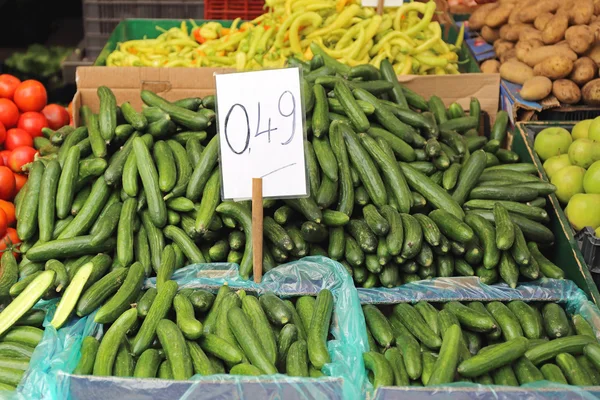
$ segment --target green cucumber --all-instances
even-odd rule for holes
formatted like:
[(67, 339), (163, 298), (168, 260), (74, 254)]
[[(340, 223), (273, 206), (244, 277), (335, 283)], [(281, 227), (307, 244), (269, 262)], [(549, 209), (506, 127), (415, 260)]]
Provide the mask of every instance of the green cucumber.
[(145, 277), (143, 266), (139, 263), (134, 263), (128, 270), (126, 278), (115, 294), (100, 308), (96, 314), (94, 321), (98, 323), (107, 323), (115, 321), (122, 313), (130, 307), (130, 304), (134, 302), (140, 291), (142, 283)]
[(440, 349), (442, 342), (440, 338), (427, 324), (418, 311), (408, 304), (398, 304), (394, 306), (394, 312), (400, 319), (406, 328), (418, 339), (428, 347), (432, 349)]
[(394, 375), (390, 364), (384, 355), (371, 351), (362, 354), (366, 369), (372, 372), (374, 376), (373, 380), (373, 384), (375, 388), (382, 386), (392, 386), (394, 382)]
[(93, 374), (97, 376), (111, 376), (113, 367), (120, 344), (126, 336), (126, 334), (131, 328), (137, 320), (137, 312), (134, 307), (122, 313), (118, 318), (117, 318), (104, 335), (98, 349), (94, 363)]
[(568, 383), (566, 378), (559, 367), (555, 364), (548, 363), (541, 366), (540, 370), (547, 381), (554, 382), (561, 384), (567, 385)]
[(586, 346), (591, 343), (595, 343), (595, 339), (585, 335), (575, 335), (573, 336), (565, 337), (552, 340), (538, 345), (528, 350), (525, 355), (528, 359), (536, 365), (553, 358), (562, 353), (581, 354)]
[(520, 323), (515, 314), (505, 305), (496, 301), (487, 304), (487, 309), (499, 325), (502, 331), (502, 333), (506, 342), (518, 337), (523, 337), (523, 331)]
[(529, 339), (537, 339), (541, 338), (542, 333), (536, 317), (535, 312), (531, 306), (522, 301), (512, 301), (506, 305), (508, 308), (518, 320), (522, 329), (523, 335)]
[(564, 310), (559, 304), (553, 303), (549, 303), (543, 306), (542, 313), (545, 330), (551, 340), (552, 339), (568, 336), (570, 327), (568, 319)]
[(592, 378), (589, 375), (586, 370), (581, 367), (574, 356), (570, 354), (566, 353), (561, 353), (556, 356), (556, 362), (568, 380), (569, 384), (579, 386), (592, 386), (593, 384)]
[(519, 337), (509, 341), (499, 344), (484, 354), (478, 354), (469, 359), (462, 362), (458, 367), (457, 372), (463, 376), (471, 378), (481, 375), (493, 370), (507, 365), (516, 360), (525, 354), (527, 347), (527, 339), (523, 337)]
[(193, 364), (183, 335), (175, 323), (167, 319), (161, 319), (156, 326), (156, 334), (166, 354), (167, 361), (169, 361), (174, 380), (185, 380), (190, 378), (193, 374)]
[(427, 386), (436, 385), (453, 382), (459, 358), (459, 344), (462, 333), (459, 326), (451, 325), (447, 330), (444, 337), (438, 358), (435, 363), (431, 376), (426, 384)]

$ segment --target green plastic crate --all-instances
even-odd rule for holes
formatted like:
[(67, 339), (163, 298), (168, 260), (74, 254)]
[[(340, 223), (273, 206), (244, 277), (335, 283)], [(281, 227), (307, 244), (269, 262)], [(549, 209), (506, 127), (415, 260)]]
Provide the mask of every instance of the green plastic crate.
[[(133, 40), (147, 38), (153, 39), (158, 37), (162, 32), (157, 29), (157, 26), (165, 30), (182, 25), (180, 20), (156, 19), (126, 19), (119, 23), (109, 38), (106, 44), (94, 64), (96, 66), (105, 66), (108, 57), (117, 47), (117, 43)], [(478, 65), (467, 46), (463, 43), (459, 52), (459, 59), (461, 62), (459, 70), (464, 73), (477, 73), (481, 72)], [(459, 32), (454, 25), (443, 26), (443, 38), (449, 43), (455, 43)], [(229, 20), (216, 20), (226, 27), (230, 27), (233, 21)], [(199, 25), (211, 21), (205, 20), (195, 20), (195, 24)], [(190, 21), (186, 21), (189, 30), (193, 27)]]
[[(110, 36), (102, 51), (96, 60), (93, 66), (106, 66), (107, 57), (117, 48), (117, 43), (133, 40), (146, 38), (151, 39), (157, 38), (162, 32), (156, 28), (159, 27), (165, 30), (181, 26), (182, 20), (158, 19), (125, 19), (119, 23)], [(230, 27), (233, 21), (229, 20), (216, 20), (225, 27)], [(193, 20), (199, 26), (207, 22), (212, 22), (207, 20)], [(185, 23), (190, 31), (193, 27), (192, 23), (189, 20)]]
[[(600, 294), (577, 243), (572, 229), (556, 196), (552, 193), (549, 197), (550, 202), (546, 208), (550, 216), (550, 227), (556, 238), (555, 244), (549, 249), (545, 250), (551, 260), (565, 271), (566, 278), (575, 282), (596, 304), (600, 304)], [(530, 162), (535, 164), (541, 177), (548, 180), (543, 168), (541, 161), (533, 149), (533, 132), (537, 132), (543, 128), (570, 125), (565, 123), (549, 122), (532, 122), (530, 123), (518, 123), (513, 135), (511, 149), (517, 153), (524, 162)], [(539, 129), (530, 129), (535, 126)]]

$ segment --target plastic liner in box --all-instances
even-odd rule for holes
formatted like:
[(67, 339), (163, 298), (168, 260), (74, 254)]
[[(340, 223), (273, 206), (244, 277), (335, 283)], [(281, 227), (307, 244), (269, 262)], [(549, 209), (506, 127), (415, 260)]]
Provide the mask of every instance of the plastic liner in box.
[[(563, 303), (568, 314), (581, 314), (590, 324), (594, 330), (596, 337), (600, 339), (600, 311), (572, 281), (564, 280), (544, 279), (519, 285), (515, 290), (505, 284), (490, 286), (481, 283), (478, 278), (440, 278), (431, 280), (417, 282), (390, 289), (381, 288), (373, 289), (357, 289), (362, 304), (393, 304), (407, 302), (414, 303), (420, 301), (436, 302), (459, 301), (502, 301), (521, 300), (527, 302), (558, 302)], [(600, 387), (579, 387), (543, 381), (515, 387), (476, 384), (460, 382), (430, 387), (381, 387), (375, 391), (370, 383), (366, 384), (366, 390), (374, 400), (398, 399), (404, 396), (419, 400), (442, 399), (462, 400), (491, 399), (503, 400), (514, 399), (540, 400), (545, 399), (596, 399), (600, 397)]]
[[(322, 289), (330, 289), (335, 299), (331, 333), (335, 339), (328, 342), (328, 348), (333, 361), (322, 369), (328, 377), (320, 378), (295, 378), (282, 375), (259, 377), (247, 377), (223, 375), (197, 376), (188, 381), (81, 376), (70, 374), (79, 360), (81, 343), (84, 337), (89, 335), (102, 336), (102, 326), (93, 322), (94, 314), (80, 319), (75, 319), (58, 331), (49, 326), (40, 345), (46, 355), (37, 360), (24, 387), (27, 398), (46, 399), (151, 399), (166, 398), (170, 399), (261, 398), (306, 399), (364, 399), (363, 384), (367, 379), (361, 354), (367, 349), (365, 325), (360, 304), (353, 282), (341, 264), (322, 257), (308, 257), (298, 261), (280, 266), (266, 273), (260, 284), (241, 280), (235, 264), (195, 264), (179, 270), (172, 276), (182, 288), (189, 287), (216, 289), (226, 282), (230, 287), (260, 294), (269, 291), (284, 297), (307, 295), (315, 295)], [(154, 286), (154, 279), (148, 279), (145, 286)]]
[(432, 302), (461, 301), (508, 301), (513, 300), (536, 301), (563, 301), (581, 296), (587, 299), (584, 294), (573, 282), (568, 280), (542, 279), (533, 282), (523, 283), (514, 289), (505, 284), (487, 285), (482, 283), (478, 277), (457, 277), (453, 278), (439, 278), (414, 282), (394, 288), (357, 289), (361, 304), (392, 304), (396, 303), (426, 301)]
[[(29, 379), (34, 379), (35, 372), (33, 372), (32, 366), (36, 365), (40, 359), (44, 358), (45, 350), (45, 346), (42, 345), (44, 338), (35, 349), (30, 360), (29, 369), (25, 373), (16, 391), (4, 391), (0, 390), (0, 399), (7, 400), (13, 400), (28, 399), (32, 398), (27, 391), (28, 383)], [(43, 323), (44, 327), (49, 325), (54, 313), (58, 299), (54, 299), (50, 300), (40, 300), (32, 309), (42, 310), (46, 310), (46, 316)]]

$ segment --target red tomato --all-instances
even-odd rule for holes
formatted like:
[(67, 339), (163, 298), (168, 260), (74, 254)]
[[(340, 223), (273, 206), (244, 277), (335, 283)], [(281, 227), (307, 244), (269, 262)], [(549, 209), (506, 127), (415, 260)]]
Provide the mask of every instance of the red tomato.
[(8, 219), (6, 214), (1, 208), (0, 210), (0, 237), (4, 237), (6, 234), (8, 226)]
[(0, 169), (0, 199), (9, 200), (13, 197), (15, 189), (16, 184), (13, 172), (6, 166), (2, 166)]
[(13, 150), (18, 147), (22, 146), (26, 146), (33, 147), (33, 139), (31, 135), (26, 131), (18, 128), (14, 128), (7, 131), (6, 139), (4, 144), (6, 150)]
[(0, 124), (0, 144), (1, 146), (4, 142), (6, 138), (6, 130), (1, 121)]
[(47, 93), (45, 88), (39, 81), (33, 80), (28, 80), (21, 83), (17, 88), (14, 94), (14, 102), (22, 112), (33, 111), (40, 111), (47, 105)]
[(21, 146), (14, 149), (9, 157), (7, 166), (11, 168), (13, 172), (18, 173), (22, 172), (22, 168), (24, 165), (34, 161), (37, 150), (31, 147), (27, 146)]
[(21, 82), (18, 78), (8, 74), (2, 74), (0, 77), (0, 98), (5, 98), (12, 99), (15, 91), (18, 86)]
[(7, 165), (8, 163), (8, 159), (10, 155), (11, 151), (9, 150), (3, 150), (1, 151), (0, 152), (0, 157), (2, 160), (2, 165)]
[(0, 209), (4, 211), (7, 217), (9, 227), (10, 226), (14, 226), (16, 222), (16, 220), (15, 207), (13, 203), (3, 200), (0, 200)]
[(15, 195), (20, 191), (27, 181), (27, 176), (22, 174), (16, 174), (14, 175), (15, 181)]
[[(22, 242), (18, 236), (16, 229), (8, 227), (6, 234), (0, 241), (0, 252), (8, 248), (12, 250)], [(18, 254), (14, 252), (13, 253), (17, 258)]]
[(48, 104), (42, 111), (48, 122), (49, 127), (54, 130), (57, 130), (62, 127), (69, 124), (70, 118), (69, 112), (63, 107), (59, 105), (55, 104)]
[(4, 126), (6, 128), (10, 128), (15, 127), (17, 123), (19, 118), (19, 111), (16, 105), (11, 100), (0, 98), (0, 121)]
[(42, 136), (42, 128), (49, 127), (48, 122), (46, 118), (42, 113), (36, 112), (26, 112), (20, 115), (17, 127), (26, 131), (30, 134), (32, 138)]

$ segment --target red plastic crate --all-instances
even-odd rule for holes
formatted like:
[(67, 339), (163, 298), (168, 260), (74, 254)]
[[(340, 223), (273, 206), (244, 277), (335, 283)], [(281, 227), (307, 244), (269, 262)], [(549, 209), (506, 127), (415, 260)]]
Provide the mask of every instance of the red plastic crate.
[(208, 0), (205, 2), (204, 15), (205, 19), (231, 20), (233, 19), (240, 18), (243, 20), (251, 20), (261, 15), (265, 12), (264, 5), (265, 5), (264, 0)]

